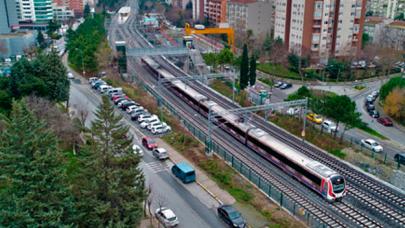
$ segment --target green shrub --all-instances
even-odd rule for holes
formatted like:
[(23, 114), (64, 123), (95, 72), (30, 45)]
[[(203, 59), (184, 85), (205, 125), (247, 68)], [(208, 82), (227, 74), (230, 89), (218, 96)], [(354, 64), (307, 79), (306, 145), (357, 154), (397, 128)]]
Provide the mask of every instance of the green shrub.
[(238, 188), (231, 188), (230, 187), (229, 192), (237, 201), (248, 202), (253, 199), (253, 195), (251, 193), (247, 192), (242, 189)]
[(345, 154), (342, 150), (338, 149), (332, 149), (328, 151), (330, 153), (340, 158), (344, 159), (346, 156), (346, 152)]

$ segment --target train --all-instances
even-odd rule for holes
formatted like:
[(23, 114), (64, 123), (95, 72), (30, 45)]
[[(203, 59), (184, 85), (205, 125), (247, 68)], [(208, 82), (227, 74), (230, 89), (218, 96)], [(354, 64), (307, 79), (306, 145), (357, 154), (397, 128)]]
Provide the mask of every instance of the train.
[(123, 7), (121, 7), (118, 12), (118, 24), (123, 24), (127, 21), (129, 17), (131, 12), (131, 8), (127, 6)]
[(340, 201), (347, 194), (347, 188), (345, 178), (341, 175), (327, 166), (306, 156), (293, 148), (272, 136), (260, 128), (250, 123), (245, 122), (240, 116), (227, 112), (224, 108), (179, 80), (176, 80), (174, 75), (166, 70), (161, 68), (159, 64), (149, 57), (142, 57), (142, 63), (158, 77), (170, 79), (171, 86), (167, 87), (191, 106), (198, 112), (207, 117), (211, 108), (211, 113), (217, 114), (211, 116), (213, 123), (227, 132), (239, 141), (256, 152), (262, 157), (275, 165), (288, 174), (319, 194), (329, 202)]

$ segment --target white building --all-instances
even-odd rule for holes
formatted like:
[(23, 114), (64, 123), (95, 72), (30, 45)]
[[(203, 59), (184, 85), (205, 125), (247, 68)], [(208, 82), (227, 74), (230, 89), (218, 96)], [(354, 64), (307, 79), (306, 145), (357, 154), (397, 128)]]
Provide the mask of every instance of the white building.
[(50, 0), (17, 0), (17, 12), (19, 21), (43, 22), (48, 22), (48, 21), (53, 19), (53, 12), (52, 1)]
[(58, 21), (66, 21), (74, 17), (74, 12), (66, 6), (60, 6), (54, 3), (53, 6), (54, 18)]
[(369, 0), (367, 3), (367, 12), (371, 12), (373, 16), (376, 16), (389, 18), (393, 19), (400, 14), (405, 12), (405, 0)]

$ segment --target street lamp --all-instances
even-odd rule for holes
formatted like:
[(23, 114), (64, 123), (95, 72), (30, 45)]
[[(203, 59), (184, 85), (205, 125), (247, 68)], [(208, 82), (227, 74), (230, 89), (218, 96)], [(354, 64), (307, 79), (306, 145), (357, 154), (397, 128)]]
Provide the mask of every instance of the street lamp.
[(82, 73), (85, 78), (84, 60), (83, 53), (84, 52), (80, 49), (76, 48), (74, 49), (77, 50), (81, 53), (82, 65)]

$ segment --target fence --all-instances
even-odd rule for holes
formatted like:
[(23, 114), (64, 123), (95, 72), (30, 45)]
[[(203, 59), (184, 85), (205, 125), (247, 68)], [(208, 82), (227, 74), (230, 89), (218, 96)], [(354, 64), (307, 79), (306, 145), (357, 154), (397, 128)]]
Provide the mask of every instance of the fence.
[[(301, 206), (282, 192), (275, 186), (270, 183), (250, 167), (237, 158), (231, 153), (215, 142), (212, 142), (212, 151), (213, 151), (236, 170), (259, 188), (264, 193), (280, 206), (296, 217), (305, 222), (311, 227), (317, 228), (328, 227), (314, 215)], [(163, 99), (151, 88), (147, 84), (142, 84), (145, 89), (159, 101), (158, 103), (168, 109), (175, 117), (181, 121), (184, 127), (202, 142), (207, 142), (208, 138), (205, 132), (201, 130), (193, 124), (186, 120), (183, 116), (178, 113), (174, 107), (172, 107), (170, 103)]]

